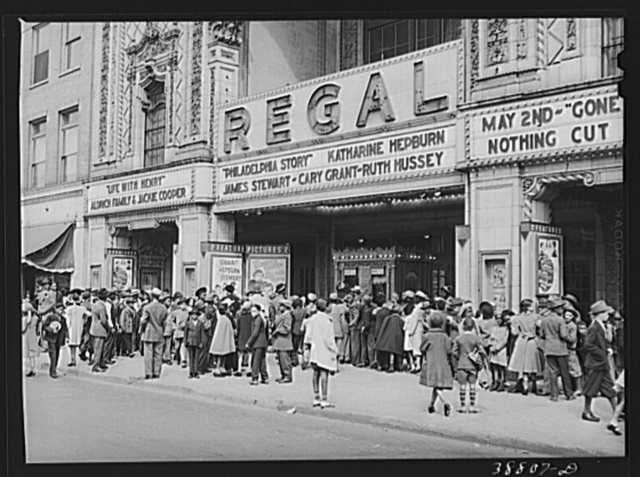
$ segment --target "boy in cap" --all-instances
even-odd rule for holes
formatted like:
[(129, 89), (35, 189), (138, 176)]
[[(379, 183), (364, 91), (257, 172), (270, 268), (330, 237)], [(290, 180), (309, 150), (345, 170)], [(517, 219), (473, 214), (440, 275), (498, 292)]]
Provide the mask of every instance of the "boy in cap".
[(292, 369), (290, 357), (290, 353), (293, 348), (291, 336), (292, 324), (293, 319), (291, 314), (292, 302), (286, 299), (282, 299), (279, 303), (279, 308), (275, 317), (273, 333), (273, 348), (278, 354), (278, 360), (281, 376), (276, 382), (281, 383), (292, 383)]
[(120, 314), (119, 327), (121, 331), (122, 345), (121, 351), (124, 356), (133, 357), (134, 355), (132, 349), (132, 336), (134, 327), (135, 315), (135, 311), (133, 307), (134, 299), (132, 296), (126, 296), (124, 303), (124, 307)]
[(189, 379), (199, 379), (198, 366), (198, 359), (204, 345), (205, 340), (203, 323), (198, 319), (198, 315), (204, 311), (204, 303), (199, 301), (188, 311), (188, 318), (185, 324), (184, 337), (184, 342), (188, 351), (189, 373)]

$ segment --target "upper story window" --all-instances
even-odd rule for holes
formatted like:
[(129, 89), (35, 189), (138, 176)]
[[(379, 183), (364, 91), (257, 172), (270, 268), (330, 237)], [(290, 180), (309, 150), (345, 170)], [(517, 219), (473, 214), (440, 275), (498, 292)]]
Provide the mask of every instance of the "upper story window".
[(461, 38), (461, 19), (423, 19), (417, 20), (365, 20), (365, 63), (372, 63), (443, 43)]
[(78, 108), (60, 113), (60, 144), (61, 152), (60, 175), (60, 182), (74, 181), (77, 177), (78, 138)]
[(147, 100), (145, 111), (146, 115), (145, 120), (145, 142), (144, 149), (145, 153), (144, 160), (144, 166), (149, 167), (164, 163), (166, 110), (165, 101), (164, 83), (155, 81), (146, 89), (148, 102)]
[(49, 60), (49, 35), (50, 28), (49, 24), (43, 24), (33, 28), (33, 70), (32, 85), (46, 80), (48, 78)]
[(618, 66), (618, 56), (624, 49), (624, 18), (603, 18), (602, 32), (603, 36), (602, 41), (602, 61), (603, 77), (622, 75), (622, 71)]
[(62, 71), (70, 70), (80, 66), (80, 24), (76, 23), (65, 23), (63, 26), (63, 38)]
[(35, 188), (39, 188), (44, 186), (45, 180), (46, 140), (46, 117), (30, 123), (30, 187)]

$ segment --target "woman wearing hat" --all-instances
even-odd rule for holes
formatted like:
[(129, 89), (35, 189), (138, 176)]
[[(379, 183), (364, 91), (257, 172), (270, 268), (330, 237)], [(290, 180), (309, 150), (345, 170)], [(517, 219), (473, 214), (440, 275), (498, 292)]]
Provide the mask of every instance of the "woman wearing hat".
[(70, 295), (69, 300), (70, 304), (66, 310), (66, 317), (68, 322), (69, 338), (68, 347), (69, 345), (70, 361), (68, 365), (69, 367), (76, 366), (76, 352), (82, 341), (82, 337), (84, 324), (87, 318), (90, 314), (87, 309), (80, 304), (80, 297), (75, 290)]
[[(385, 318), (379, 330), (376, 340), (376, 350), (378, 353), (379, 366), (381, 371), (386, 371), (390, 373), (394, 371), (401, 371), (403, 367), (404, 339), (404, 321), (400, 314), (402, 307), (398, 304), (393, 304), (391, 309), (392, 313)], [(389, 361), (393, 355), (393, 366)]]
[(24, 358), (27, 360), (29, 370), (26, 376), (31, 377), (35, 376), (35, 369), (36, 359), (39, 355), (40, 351), (38, 344), (38, 340), (36, 328), (37, 322), (37, 311), (31, 303), (31, 297), (28, 290), (22, 304), (22, 325), (23, 347)]
[(572, 383), (572, 387), (575, 391), (575, 395), (578, 396), (582, 395), (582, 372), (576, 351), (578, 339), (578, 328), (576, 322), (579, 316), (578, 312), (571, 304), (567, 304), (563, 311), (563, 318), (567, 327), (567, 337), (568, 361), (569, 373)]
[(452, 347), (451, 342), (444, 328), (446, 323), (447, 317), (445, 312), (437, 311), (430, 315), (430, 323), (431, 327), (428, 332), (424, 335), (420, 349), (423, 355), (424, 363), (419, 384), (433, 388), (430, 403), (428, 409), (428, 413), (434, 413), (436, 400), (440, 399), (444, 406), (444, 415), (448, 417), (451, 411), (451, 406), (444, 396), (443, 391), (453, 389), (453, 379), (451, 362), (452, 354)]
[(511, 319), (511, 333), (517, 337), (508, 367), (508, 370), (518, 374), (518, 381), (522, 380), (522, 394), (527, 395), (529, 391), (530, 383), (535, 383), (536, 376), (539, 371), (538, 362), (538, 350), (536, 340), (536, 323), (539, 317), (534, 311), (533, 301), (529, 299), (525, 299), (520, 302), (519, 313)]
[(227, 367), (227, 361), (230, 355), (236, 352), (233, 325), (228, 315), (228, 306), (231, 300), (227, 301), (225, 298), (219, 305), (216, 324), (211, 341), (209, 352), (212, 355), (215, 362), (215, 368), (213, 372), (213, 377), (223, 377), (228, 374), (225, 368)]

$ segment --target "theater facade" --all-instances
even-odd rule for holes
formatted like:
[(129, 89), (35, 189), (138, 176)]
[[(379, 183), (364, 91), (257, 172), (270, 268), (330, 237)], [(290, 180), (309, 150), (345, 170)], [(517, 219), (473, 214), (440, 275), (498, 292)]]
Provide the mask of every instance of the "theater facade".
[[(614, 60), (623, 47), (622, 18), (468, 19), (444, 24), (456, 27), (436, 44), (420, 43), (421, 20), (351, 20), (290, 22), (151, 22), (98, 24), (86, 29), (97, 36), (91, 80), (101, 94), (84, 98), (76, 109), (92, 121), (79, 121), (81, 154), (86, 164), (75, 180), (24, 192), (23, 213), (28, 228), (47, 231), (28, 243), (27, 269), (57, 250), (66, 250), (50, 269), (66, 274), (70, 286), (160, 288), (191, 293), (200, 285), (212, 288), (233, 282), (240, 290), (270, 290), (282, 282), (290, 294), (316, 293), (325, 297), (339, 285), (359, 286), (379, 300), (406, 289), (421, 290), (432, 296), (451, 290), (460, 297), (494, 301), (499, 309), (516, 309), (521, 298), (566, 293), (577, 295), (583, 312), (596, 298), (623, 307), (627, 213), (624, 200), (623, 100), (617, 92), (622, 75)], [(375, 50), (376, 32), (407, 27), (418, 40), (410, 49)], [(45, 83), (31, 86), (28, 120), (37, 120), (41, 101), (58, 98)], [(43, 136), (31, 121), (24, 144)]]

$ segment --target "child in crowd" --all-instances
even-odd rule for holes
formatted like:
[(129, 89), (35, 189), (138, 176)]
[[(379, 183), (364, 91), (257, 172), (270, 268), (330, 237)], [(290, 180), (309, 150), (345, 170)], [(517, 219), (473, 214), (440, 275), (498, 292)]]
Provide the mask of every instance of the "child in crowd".
[[(466, 413), (477, 413), (476, 404), (476, 383), (478, 370), (478, 366), (469, 357), (470, 353), (477, 352), (482, 360), (486, 359), (484, 348), (480, 337), (474, 331), (474, 319), (467, 317), (462, 322), (462, 332), (453, 343), (452, 354), (457, 371), (457, 379), (460, 386), (459, 390), (460, 406), (457, 412)], [(469, 389), (469, 406), (466, 405), (467, 384)]]
[(188, 351), (189, 373), (189, 379), (199, 379), (198, 366), (198, 362), (199, 354), (205, 340), (203, 323), (197, 318), (204, 308), (204, 304), (197, 304), (189, 310), (189, 318), (185, 324), (184, 341)]
[(567, 328), (568, 336), (567, 341), (569, 374), (570, 374), (572, 385), (572, 389), (575, 389), (575, 396), (582, 396), (582, 372), (577, 353), (578, 335), (578, 326), (576, 323), (579, 313), (571, 305), (567, 305), (564, 310), (563, 315)]
[(505, 381), (506, 367), (508, 362), (507, 355), (507, 346), (510, 330), (507, 317), (511, 317), (514, 313), (509, 310), (504, 310), (498, 317), (496, 321), (496, 326), (491, 328), (489, 339), (489, 361), (491, 370), (492, 384), (489, 391), (503, 392), (505, 389)]
[(429, 321), (430, 327), (429, 331), (424, 336), (420, 349), (426, 364), (423, 368), (420, 377), (420, 384), (425, 386), (432, 387), (432, 394), (430, 403), (428, 409), (428, 413), (434, 413), (436, 400), (439, 398), (444, 403), (444, 415), (448, 417), (451, 411), (451, 406), (444, 397), (443, 390), (453, 388), (453, 379), (451, 367), (451, 341), (445, 330), (445, 325), (447, 321), (447, 314), (438, 310), (431, 313)]

